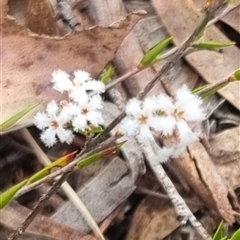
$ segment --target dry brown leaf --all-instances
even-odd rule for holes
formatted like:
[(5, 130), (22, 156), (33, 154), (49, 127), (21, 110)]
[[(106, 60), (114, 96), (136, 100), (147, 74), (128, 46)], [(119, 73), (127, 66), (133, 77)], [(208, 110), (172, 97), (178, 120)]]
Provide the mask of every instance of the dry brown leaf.
[[(60, 38), (54, 37), (39, 36), (31, 33), (23, 27), (17, 25), (13, 19), (6, 15), (8, 10), (7, 5), (7, 0), (3, 0), (0, 4), (2, 14), (1, 19), (2, 48), (1, 59), (1, 66), (2, 72), (0, 93), (2, 97), (1, 108), (1, 121), (3, 122), (10, 117), (30, 104), (40, 103), (44, 104), (51, 99), (60, 99), (60, 95), (52, 90), (50, 82), (51, 74), (55, 69), (61, 69), (68, 72), (72, 72), (77, 69), (82, 69), (89, 72), (95, 77), (101, 72), (104, 67), (114, 56), (116, 51), (124, 38), (130, 31), (133, 26), (141, 17), (142, 13), (129, 14), (125, 19), (115, 23), (109, 27), (104, 28), (97, 26), (91, 28), (87, 30)], [(27, 125), (30, 121), (25, 118), (17, 127), (19, 128)]]
[(234, 189), (236, 189), (240, 187), (240, 137), (239, 139), (240, 133), (240, 126), (238, 126), (238, 127), (226, 130), (216, 135), (210, 139), (210, 143), (212, 148), (217, 150), (218, 152), (221, 151), (225, 154), (214, 159), (214, 162), (220, 173), (226, 180), (227, 181), (229, 186), (230, 186)]
[(186, 181), (189, 185), (202, 200), (205, 204), (211, 208), (214, 208), (214, 202), (212, 197), (210, 197), (211, 195), (210, 191), (204, 183), (202, 182), (195, 165), (194, 161), (190, 157), (187, 151), (186, 151), (182, 154), (182, 158), (174, 160), (171, 161), (171, 165), (175, 168), (180, 172), (183, 177), (184, 175)]
[[(185, 1), (171, 0), (167, 1), (163, 0), (153, 0), (152, 2), (155, 9), (168, 31), (173, 37), (174, 42), (178, 46), (186, 40), (200, 22), (202, 16), (200, 12), (192, 2), (193, 1)], [(239, 68), (239, 62), (240, 50), (234, 46), (233, 47), (225, 48), (222, 53), (211, 51), (198, 51), (187, 56), (186, 59), (191, 66), (209, 83), (214, 83), (228, 76)], [(239, 95), (240, 82), (235, 82), (230, 84), (219, 92), (226, 99), (237, 108), (240, 110), (240, 93)], [(229, 41), (216, 27), (212, 26), (207, 30), (204, 40), (220, 42), (224, 42)]]
[(222, 21), (229, 25), (230, 26), (240, 34), (240, 6), (238, 6), (238, 7), (229, 13), (222, 19), (220, 20)]
[(215, 208), (225, 220), (231, 224), (235, 222), (235, 213), (233, 210), (228, 198), (229, 194), (229, 188), (224, 180), (218, 172), (216, 167), (213, 163), (211, 159), (203, 146), (200, 142), (195, 142), (197, 143), (192, 144), (187, 148), (189, 148), (190, 156), (194, 161), (199, 174), (199, 176), (202, 182), (209, 190), (211, 195), (207, 196), (214, 199), (213, 200), (215, 204)]
[[(175, 230), (180, 226), (180, 222), (177, 220), (175, 211), (170, 201), (161, 200), (158, 198), (150, 196), (147, 196), (136, 209), (133, 215), (128, 234), (126, 240), (140, 240), (145, 239), (150, 240), (163, 239), (170, 234), (172, 239), (183, 239), (175, 236), (179, 234), (179, 232), (174, 235), (171, 234)], [(205, 215), (199, 220), (207, 231), (211, 234), (221, 220), (215, 216)], [(192, 212), (196, 212), (199, 208), (196, 206), (189, 206)], [(195, 203), (199, 201), (196, 197), (190, 200)], [(195, 238), (188, 237), (190, 239), (200, 239), (196, 235)]]
[(174, 209), (169, 202), (158, 200), (160, 199), (149, 196), (145, 198), (135, 211), (132, 222), (130, 226), (128, 234), (126, 240), (141, 240), (145, 239), (150, 240), (162, 239), (169, 234), (179, 226), (179, 222)]
[[(85, 235), (71, 228), (61, 224), (57, 223), (49, 218), (41, 215), (38, 215), (27, 229), (23, 236), (23, 240), (30, 239), (36, 239), (34, 238), (45, 240), (43, 239), (64, 240), (69, 239), (90, 240), (94, 240), (97, 239), (89, 235)], [(17, 227), (21, 226), (21, 224), (29, 214), (31, 210), (28, 209), (16, 203), (12, 202), (5, 209), (1, 210), (0, 225), (9, 231), (4, 232), (4, 234), (9, 234), (11, 230), (15, 230)], [(2, 237), (4, 237), (3, 232), (0, 232)], [(3, 239), (7, 239), (7, 237)]]
[(180, 171), (183, 176), (186, 176), (185, 179), (189, 185), (196, 193), (202, 200), (210, 210), (214, 210), (218, 212), (220, 216), (230, 223), (233, 223), (237, 214), (233, 209), (228, 199), (228, 195), (232, 194), (232, 190), (230, 184), (224, 180), (218, 172), (217, 169), (213, 163), (205, 149), (199, 141), (189, 146), (189, 150), (190, 154), (186, 152), (183, 153), (181, 159), (172, 160), (171, 164)]

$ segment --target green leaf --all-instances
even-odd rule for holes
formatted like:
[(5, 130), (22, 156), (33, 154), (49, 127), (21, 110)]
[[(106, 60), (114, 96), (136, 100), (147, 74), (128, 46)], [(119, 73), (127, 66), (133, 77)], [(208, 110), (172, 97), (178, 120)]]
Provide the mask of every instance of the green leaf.
[(240, 68), (236, 70), (233, 74), (234, 75), (232, 75), (235, 80), (240, 80)]
[(11, 127), (22, 118), (28, 113), (38, 106), (38, 104), (34, 104), (36, 105), (32, 105), (28, 106), (24, 109), (19, 112), (7, 120), (2, 124), (0, 126), (0, 131), (3, 131), (9, 129)]
[(192, 91), (193, 94), (197, 94), (202, 98), (204, 99), (209, 97), (216, 93), (217, 92), (221, 89), (229, 84), (229, 83), (228, 79), (227, 81), (219, 82), (221, 83), (212, 84), (208, 84), (196, 89)]
[(106, 86), (111, 79), (115, 71), (115, 68), (111, 65), (109, 66), (105, 69), (104, 70), (100, 77), (100, 81), (104, 83)]
[(230, 240), (240, 240), (240, 229), (238, 229), (232, 236)]
[(207, 84), (203, 86), (201, 86), (193, 90), (192, 91), (193, 94), (198, 94), (201, 98), (205, 98), (209, 97), (214, 94), (221, 89), (229, 84), (229, 83), (240, 80), (240, 68), (239, 68), (229, 77), (224, 80), (221, 81), (214, 84)]
[(15, 185), (0, 195), (0, 209), (3, 209), (12, 199), (15, 195), (27, 182), (27, 180), (25, 180), (19, 183), (20, 184)]
[(192, 47), (194, 47), (198, 49), (214, 50), (217, 49), (231, 46), (235, 45), (235, 42), (227, 42), (223, 43), (219, 42), (196, 42), (192, 44)]
[(100, 126), (97, 127), (91, 126), (90, 129), (87, 130), (87, 134), (95, 134), (103, 132), (103, 128)]
[(77, 167), (80, 169), (89, 165), (99, 160), (105, 156), (110, 155), (108, 154), (112, 154), (123, 145), (126, 141), (119, 143), (114, 146), (99, 152), (92, 155), (86, 158), (81, 160), (77, 163)]
[(204, 90), (205, 89), (211, 86), (211, 84), (207, 84), (202, 86), (201, 86), (192, 90), (192, 94), (197, 94)]
[[(170, 37), (163, 40), (162, 40), (147, 52), (142, 59), (139, 65), (138, 66), (139, 69), (141, 69), (153, 63), (161, 52), (170, 44), (173, 38), (174, 37)], [(160, 59), (159, 57), (158, 60)]]
[(77, 152), (73, 152), (71, 153), (66, 155), (58, 159), (52, 163), (50, 164), (46, 167), (39, 171), (29, 178), (27, 184), (33, 183), (43, 178), (51, 173), (51, 169), (52, 170), (55, 168), (61, 168), (65, 166), (72, 160), (76, 153)]
[(223, 237), (223, 222), (222, 220), (218, 227), (212, 239), (213, 240), (221, 240)]
[(229, 5), (230, 4), (233, 4), (239, 1), (237, 0), (228, 0)]

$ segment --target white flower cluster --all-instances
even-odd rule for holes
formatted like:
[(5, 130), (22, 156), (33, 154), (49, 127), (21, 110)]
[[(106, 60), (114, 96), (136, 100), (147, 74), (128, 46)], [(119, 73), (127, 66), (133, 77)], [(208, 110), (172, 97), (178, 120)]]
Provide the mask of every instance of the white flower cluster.
[(88, 73), (84, 71), (78, 70), (73, 73), (74, 77), (73, 78), (67, 73), (61, 70), (57, 70), (52, 73), (52, 81), (54, 89), (62, 93), (65, 91), (68, 93), (69, 101), (62, 101), (59, 105), (53, 100), (48, 104), (45, 113), (38, 112), (34, 118), (34, 124), (42, 131), (40, 138), (47, 147), (51, 147), (59, 140), (63, 143), (65, 142), (69, 144), (73, 141), (74, 136), (72, 131), (79, 132), (84, 132), (92, 127), (97, 127), (103, 123), (102, 111), (103, 105), (103, 101), (100, 95), (105, 91), (105, 86), (102, 82), (92, 79)]
[(136, 136), (142, 144), (156, 143), (155, 140), (159, 141), (158, 153), (161, 162), (167, 161), (170, 157), (175, 158), (179, 156), (186, 146), (198, 139), (200, 132), (197, 132), (193, 129), (197, 122), (201, 122), (206, 118), (202, 106), (202, 100), (191, 92), (186, 86), (184, 86), (177, 90), (173, 99), (166, 95), (150, 96), (141, 101), (134, 98), (129, 101), (126, 107), (126, 111), (127, 117), (120, 123), (120, 132), (129, 136)]

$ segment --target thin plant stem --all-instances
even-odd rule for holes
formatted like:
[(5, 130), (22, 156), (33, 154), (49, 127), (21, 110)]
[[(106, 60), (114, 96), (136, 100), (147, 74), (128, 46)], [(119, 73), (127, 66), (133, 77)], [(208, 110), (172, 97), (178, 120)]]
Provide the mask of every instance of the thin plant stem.
[[(99, 239), (103, 240), (105, 239), (102, 233), (94, 219), (80, 198), (77, 194), (68, 183), (69, 182), (64, 182), (61, 186), (61, 188), (65, 194), (75, 207), (81, 213), (88, 224), (95, 234)], [(39, 146), (28, 130), (29, 129), (25, 128), (20, 131), (22, 135), (34, 151), (34, 152), (43, 165), (47, 166), (52, 163), (51, 162), (43, 151)]]

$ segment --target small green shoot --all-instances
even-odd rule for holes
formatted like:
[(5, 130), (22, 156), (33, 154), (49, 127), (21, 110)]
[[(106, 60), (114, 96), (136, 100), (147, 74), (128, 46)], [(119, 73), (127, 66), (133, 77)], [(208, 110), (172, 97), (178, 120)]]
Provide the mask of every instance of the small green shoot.
[(236, 70), (233, 74), (234, 75), (232, 75), (235, 80), (240, 80), (240, 68)]
[(170, 37), (163, 40), (162, 40), (147, 52), (142, 59), (139, 65), (138, 66), (139, 69), (145, 68), (146, 67), (153, 63), (155, 63), (156, 58), (158, 58), (158, 62), (161, 58), (162, 57), (158, 55), (171, 43), (171, 42), (173, 38), (174, 37)]
[(238, 229), (232, 236), (230, 240), (239, 240), (240, 238), (240, 229)]
[(223, 236), (223, 222), (222, 220), (218, 227), (212, 239), (213, 240), (238, 240), (240, 239), (240, 229), (239, 229), (233, 234), (231, 238), (226, 237), (228, 236)]
[(109, 66), (105, 69), (104, 70), (103, 72), (100, 76), (100, 81), (106, 85), (108, 84), (112, 77), (115, 71), (115, 68), (111, 65)]
[(228, 47), (235, 45), (235, 42), (227, 42), (223, 43), (217, 42), (196, 42), (192, 44), (192, 47), (199, 49), (206, 50), (214, 50), (223, 48)]
[(203, 86), (201, 86), (193, 90), (192, 91), (193, 94), (197, 94), (202, 98), (204, 99), (209, 97), (216, 93), (216, 92), (220, 90), (229, 84), (229, 83), (240, 80), (240, 69), (237, 69), (231, 76), (224, 80), (213, 84), (207, 84)]
[(218, 227), (213, 237), (213, 240), (222, 240), (223, 236), (223, 222), (222, 220)]

